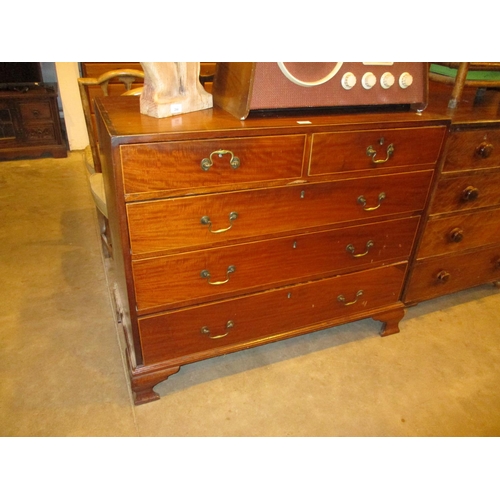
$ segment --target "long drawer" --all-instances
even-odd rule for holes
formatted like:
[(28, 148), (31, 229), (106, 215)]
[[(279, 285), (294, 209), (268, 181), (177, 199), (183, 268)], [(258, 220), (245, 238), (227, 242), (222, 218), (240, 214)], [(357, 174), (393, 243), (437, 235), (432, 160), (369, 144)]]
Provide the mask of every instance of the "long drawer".
[(433, 172), (426, 171), (370, 177), (341, 181), (238, 192), (173, 198), (155, 201), (128, 203), (127, 208), (131, 248), (133, 255), (176, 250), (189, 247), (221, 245), (237, 239), (270, 235), (344, 222), (369, 220), (375, 217), (392, 216), (399, 214), (411, 214), (422, 210), (425, 204)]
[(436, 214), (490, 207), (496, 206), (500, 205), (500, 171), (496, 170), (491, 172), (484, 171), (474, 174), (455, 176), (444, 176), (439, 180), (430, 211), (431, 214)]
[(446, 130), (446, 126), (434, 127), (388, 129), (350, 132), (320, 133), (313, 134), (313, 145), (310, 163), (309, 174), (314, 175), (351, 171), (372, 170), (377, 167), (401, 167), (411, 165), (434, 164), (438, 159)]
[(409, 287), (404, 301), (410, 303), (429, 299), (444, 295), (492, 281), (500, 280), (500, 246), (466, 253), (454, 254), (421, 260), (416, 262)]
[(394, 265), (341, 276), (218, 302), (141, 318), (138, 322), (145, 365), (149, 365), (196, 353), (201, 353), (230, 345), (249, 347), (253, 340), (276, 337), (282, 333), (298, 331), (302, 328), (319, 325), (342, 318), (368, 316), (370, 311), (398, 302), (405, 272), (406, 265)]
[(240, 293), (261, 290), (274, 286), (291, 284), (300, 280), (316, 278), (371, 266), (402, 261), (408, 258), (414, 239), (419, 216), (371, 224), (274, 239), (133, 261), (132, 265), (138, 310), (140, 314), (148, 312), (187, 305), (202, 300), (214, 300)]
[(422, 258), (455, 252), (493, 244), (500, 244), (500, 209), (486, 210), (466, 214), (462, 213), (455, 215), (442, 218), (428, 220), (417, 257)]
[(445, 163), (443, 167), (443, 171), (450, 171), (487, 168), (496, 167), (500, 166), (500, 129), (489, 129), (479, 128), (470, 130), (455, 131), (448, 137), (448, 150)]
[(148, 193), (149, 197), (157, 197), (171, 190), (187, 188), (194, 189), (201, 187), (229, 187), (233, 185), (281, 179), (290, 180), (301, 178), (306, 135), (279, 135), (265, 137), (204, 140), (127, 145), (120, 146), (125, 194)]

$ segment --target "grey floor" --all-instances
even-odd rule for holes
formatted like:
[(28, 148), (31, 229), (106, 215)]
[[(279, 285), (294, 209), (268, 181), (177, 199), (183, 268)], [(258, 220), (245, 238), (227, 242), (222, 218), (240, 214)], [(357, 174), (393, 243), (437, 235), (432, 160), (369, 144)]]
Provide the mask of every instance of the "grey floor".
[(162, 400), (138, 407), (133, 406), (124, 367), (120, 335), (114, 322), (94, 209), (89, 192), (82, 152), (72, 152), (67, 159), (0, 162), (0, 289), (2, 306), (0, 316), (0, 436), (403, 436), (500, 436), (500, 290), (487, 285), (421, 304), (407, 311), (399, 334), (384, 338), (378, 336), (379, 323), (367, 320), (187, 366), (157, 388)]

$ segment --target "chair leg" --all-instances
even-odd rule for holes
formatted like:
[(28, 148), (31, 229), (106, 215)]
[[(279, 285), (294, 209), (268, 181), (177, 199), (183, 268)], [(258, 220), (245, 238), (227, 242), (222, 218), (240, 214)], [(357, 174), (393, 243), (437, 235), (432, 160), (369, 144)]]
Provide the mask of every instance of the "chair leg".
[(456, 108), (461, 99), (467, 76), (469, 68), (470, 63), (466, 62), (461, 62), (458, 68), (454, 86), (450, 100), (448, 106), (451, 110), (452, 109)]
[(107, 258), (113, 258), (113, 252), (111, 236), (108, 219), (97, 209), (97, 214), (102, 246), (104, 256)]

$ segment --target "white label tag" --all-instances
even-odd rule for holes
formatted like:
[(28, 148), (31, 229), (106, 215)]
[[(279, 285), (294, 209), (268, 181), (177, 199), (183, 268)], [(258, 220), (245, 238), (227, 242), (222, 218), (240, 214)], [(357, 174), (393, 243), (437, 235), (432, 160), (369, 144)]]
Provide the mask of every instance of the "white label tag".
[(180, 103), (173, 103), (175, 104), (171, 104), (170, 108), (171, 110), (171, 114), (173, 114), (173, 115), (182, 113), (182, 104)]

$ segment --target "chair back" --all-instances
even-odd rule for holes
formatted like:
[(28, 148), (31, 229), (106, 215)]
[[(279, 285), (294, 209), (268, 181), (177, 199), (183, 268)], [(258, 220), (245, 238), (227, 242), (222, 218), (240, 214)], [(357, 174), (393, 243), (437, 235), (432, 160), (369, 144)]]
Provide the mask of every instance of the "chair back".
[(139, 70), (129, 69), (119, 69), (117, 70), (109, 71), (95, 78), (84, 77), (78, 78), (78, 82), (84, 115), (89, 138), (94, 170), (98, 173), (102, 171), (98, 149), (97, 133), (95, 123), (95, 118), (93, 110), (93, 99), (97, 96), (106, 96), (114, 94), (119, 95), (140, 95), (142, 87), (133, 87), (134, 83), (143, 84), (144, 80), (144, 72)]

